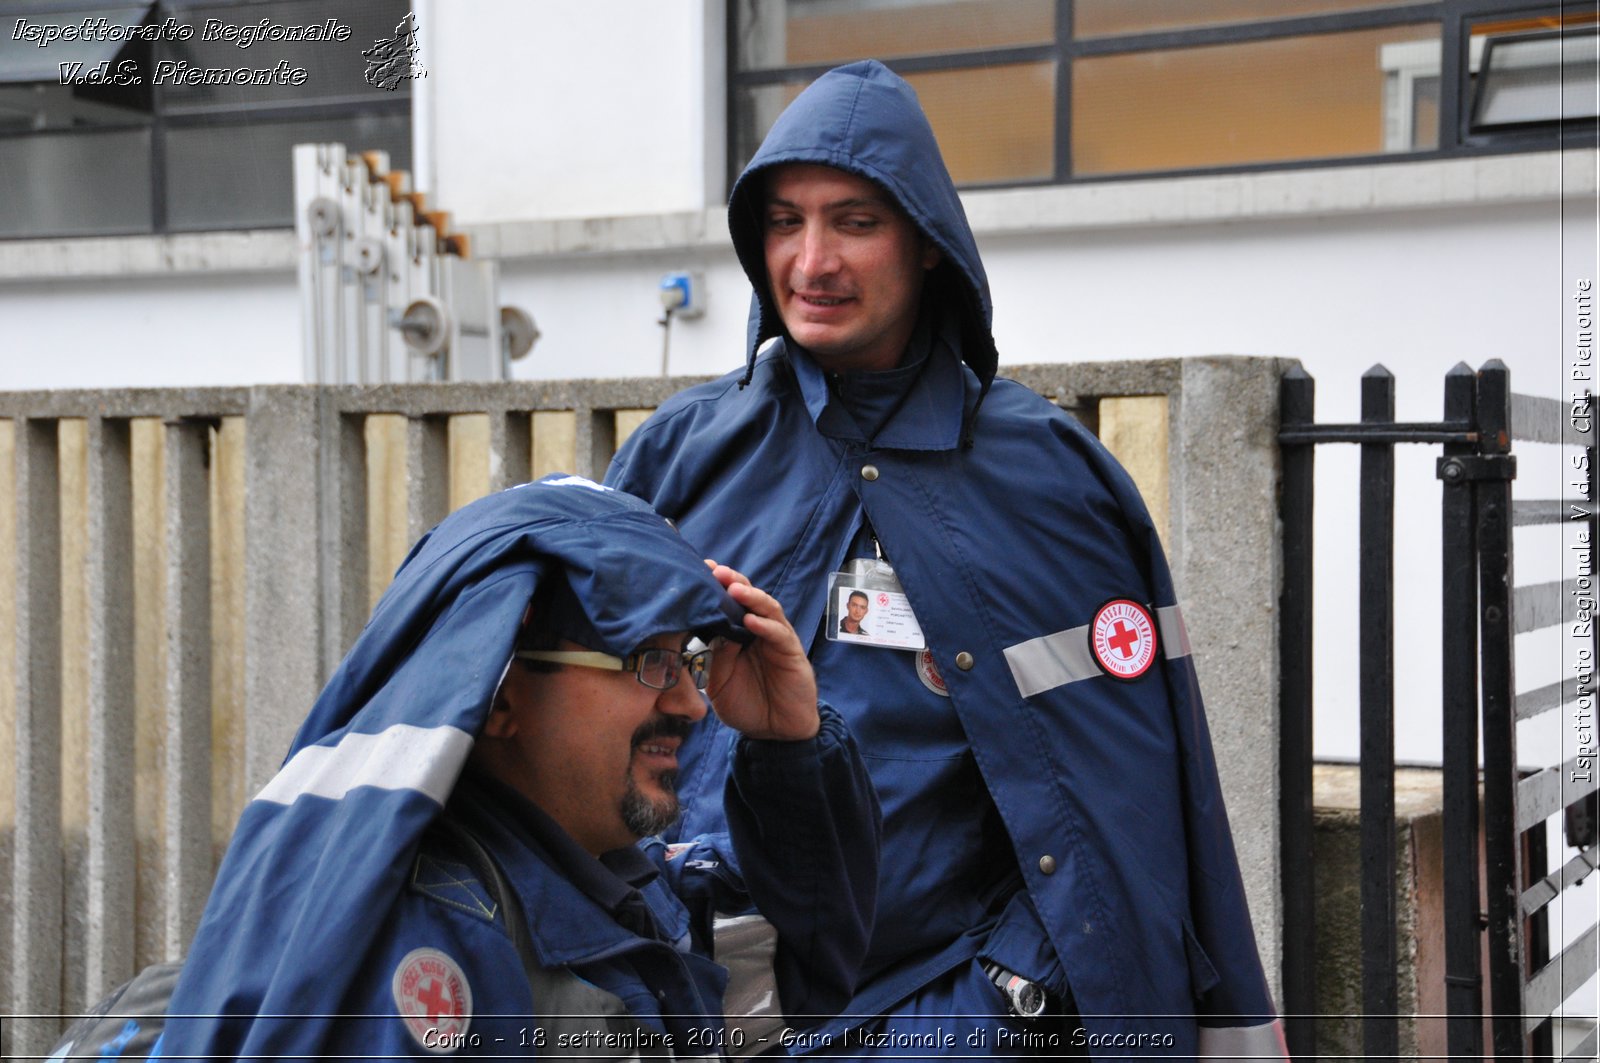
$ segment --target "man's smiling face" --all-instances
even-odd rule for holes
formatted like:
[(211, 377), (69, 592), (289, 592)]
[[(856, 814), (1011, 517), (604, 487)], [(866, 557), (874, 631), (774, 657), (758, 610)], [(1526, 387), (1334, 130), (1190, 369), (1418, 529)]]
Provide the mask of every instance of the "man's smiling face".
[(925, 272), (939, 261), (939, 253), (884, 191), (869, 180), (826, 166), (790, 163), (767, 172), (763, 223), (765, 263), (773, 302), (790, 335), (829, 371), (880, 370), (898, 365), (915, 326)]
[[(655, 690), (640, 683), (633, 672), (564, 665), (549, 671), (534, 670), (514, 661), (502, 686), (504, 708), (492, 713), (485, 730), (491, 772), (523, 793), (593, 854), (622, 847), (668, 827), (677, 817), (677, 752), (689, 730), (705, 715), (707, 703), (686, 674), (668, 690)], [(682, 633), (654, 637), (640, 647), (681, 650), (687, 639)], [(562, 641), (560, 650), (584, 650), (576, 643)]]

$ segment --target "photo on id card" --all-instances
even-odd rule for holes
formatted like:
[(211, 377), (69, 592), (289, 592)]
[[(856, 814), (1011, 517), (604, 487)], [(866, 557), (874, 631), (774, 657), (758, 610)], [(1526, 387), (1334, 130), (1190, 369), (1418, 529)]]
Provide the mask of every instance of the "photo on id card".
[(832, 640), (893, 649), (919, 650), (925, 647), (925, 639), (905, 594), (901, 591), (871, 586), (855, 574), (842, 572), (832, 575), (826, 630), (827, 637)]

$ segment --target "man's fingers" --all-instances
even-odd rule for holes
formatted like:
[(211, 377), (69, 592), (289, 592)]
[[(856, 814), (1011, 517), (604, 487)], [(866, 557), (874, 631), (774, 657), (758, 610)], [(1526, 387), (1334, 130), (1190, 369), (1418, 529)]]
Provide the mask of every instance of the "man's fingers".
[(746, 628), (759, 637), (768, 641), (780, 640), (793, 631), (785, 619), (764, 617), (756, 613), (752, 612), (746, 615), (745, 622)]
[(750, 586), (751, 582), (745, 575), (728, 566), (714, 563), (707, 558), (707, 562), (712, 568), (712, 573), (724, 587), (730, 589), (734, 585)]
[(737, 604), (746, 610), (745, 626), (765, 641), (782, 641), (787, 632), (798, 643), (798, 637), (789, 625), (781, 603), (767, 592), (754, 586), (745, 575), (726, 565), (713, 565), (712, 574), (724, 587)]
[(776, 598), (740, 577), (744, 582), (734, 582), (727, 586), (727, 590), (737, 603), (748, 611), (774, 618), (783, 618), (785, 614), (781, 605)]

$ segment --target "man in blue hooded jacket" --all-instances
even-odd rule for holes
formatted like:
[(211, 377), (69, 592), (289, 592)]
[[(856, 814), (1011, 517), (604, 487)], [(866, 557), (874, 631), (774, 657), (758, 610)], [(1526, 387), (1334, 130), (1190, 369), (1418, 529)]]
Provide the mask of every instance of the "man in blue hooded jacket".
[[(831, 1012), (847, 1004), (869, 932), (876, 877), (878, 811), (866, 771), (839, 714), (818, 702), (811, 667), (779, 603), (727, 567), (709, 568), (669, 524), (637, 499), (573, 476), (528, 484), (463, 507), (418, 542), (299, 732), (283, 768), (244, 811), (188, 956), (155, 1054), (179, 1058), (426, 1058), (441, 1053), (599, 1058), (714, 1058), (741, 1044), (721, 1020), (726, 971), (708, 956), (709, 907), (757, 903), (777, 927), (777, 983), (798, 1012)], [(726, 832), (673, 848), (633, 843), (674, 819), (676, 756), (682, 740), (706, 714), (707, 697), (740, 739), (728, 779)]]
[[(920, 1053), (1271, 1057), (1284, 1048), (1259, 960), (1181, 618), (1157, 535), (1132, 482), (1096, 440), (1061, 409), (1012, 382), (997, 379), (988, 285), (969, 225), (914, 91), (881, 64), (863, 61), (824, 74), (782, 114), (730, 193), (729, 224), (736, 252), (754, 287), (746, 370), (673, 397), (620, 450), (607, 481), (648, 499), (691, 537), (781, 598), (808, 648), (824, 699), (839, 707), (859, 740), (883, 806), (884, 838), (876, 925), (847, 1014), (800, 1041), (799, 1048), (853, 1055)], [(685, 748), (685, 832), (718, 829), (730, 811), (721, 800), (731, 733), (710, 725)], [(893, 618), (896, 638), (838, 639), (835, 611), (847, 588), (873, 595), (876, 634)]]

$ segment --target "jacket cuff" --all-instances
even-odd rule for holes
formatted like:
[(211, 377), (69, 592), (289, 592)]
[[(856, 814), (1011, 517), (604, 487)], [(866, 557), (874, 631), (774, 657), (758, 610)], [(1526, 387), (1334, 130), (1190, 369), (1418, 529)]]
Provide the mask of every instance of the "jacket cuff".
[(848, 743), (850, 734), (848, 726), (838, 712), (825, 702), (818, 700), (819, 728), (817, 734), (808, 739), (792, 740), (750, 738), (741, 734), (735, 744), (734, 750), (735, 762), (745, 758), (752, 764), (784, 762), (821, 756)]

